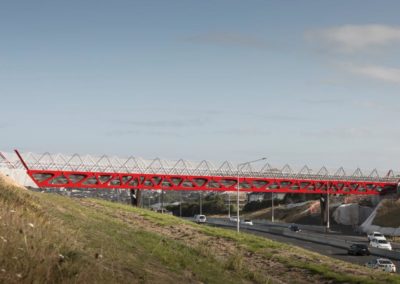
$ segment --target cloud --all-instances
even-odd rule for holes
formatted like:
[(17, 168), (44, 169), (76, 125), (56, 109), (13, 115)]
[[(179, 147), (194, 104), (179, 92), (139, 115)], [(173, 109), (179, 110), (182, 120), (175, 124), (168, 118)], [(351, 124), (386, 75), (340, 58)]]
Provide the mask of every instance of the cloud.
[(399, 111), (398, 107), (394, 104), (385, 104), (381, 102), (378, 102), (369, 100), (366, 100), (362, 101), (354, 101), (353, 104), (356, 107), (370, 110), (377, 111), (381, 111), (386, 113), (391, 112), (393, 112), (398, 113)]
[(197, 127), (206, 125), (206, 120), (204, 119), (176, 119), (172, 120), (140, 120), (136, 121), (130, 120), (119, 120), (111, 122), (114, 123), (132, 126), (151, 128), (176, 128), (193, 127)]
[(312, 120), (312, 118), (301, 115), (295, 115), (275, 114), (266, 115), (262, 114), (259, 115), (255, 114), (250, 114), (251, 116), (258, 117), (264, 120), (264, 121), (275, 122), (286, 122), (284, 121), (293, 122), (301, 122), (308, 121)]
[(250, 128), (227, 128), (229, 129), (225, 129), (213, 131), (213, 134), (220, 135), (236, 136), (236, 137), (240, 136), (247, 137), (251, 136), (252, 137), (266, 136), (266, 135), (270, 134), (270, 131), (264, 129)]
[(158, 120), (115, 120), (108, 122), (113, 125), (114, 129), (106, 131), (104, 135), (108, 136), (162, 136), (181, 137), (184, 135), (180, 132), (190, 129), (195, 129), (199, 127), (203, 126), (209, 123), (207, 119), (191, 119), (180, 119)]
[(368, 25), (347, 25), (331, 28), (307, 31), (306, 34), (306, 38), (312, 41), (317, 41), (329, 49), (333, 49), (337, 51), (349, 53), (364, 51), (371, 48), (382, 47), (400, 43), (400, 27), (375, 24)]
[(342, 99), (331, 98), (313, 99), (309, 99), (305, 98), (307, 99), (302, 99), (301, 102), (303, 103), (315, 105), (340, 105), (344, 103), (346, 101)]
[(104, 135), (108, 137), (124, 137), (122, 136), (141, 137), (151, 136), (162, 137), (183, 137), (183, 134), (180, 133), (175, 131), (170, 131), (164, 130), (166, 131), (160, 130), (133, 130), (125, 129), (127, 130), (120, 129), (116, 129), (118, 130), (111, 130), (104, 132)]
[(186, 38), (193, 42), (207, 44), (236, 46), (256, 48), (263, 49), (271, 47), (264, 39), (251, 35), (241, 34), (237, 33), (221, 32), (216, 32), (212, 33), (207, 33)]
[(363, 66), (359, 66), (351, 64), (347, 64), (346, 63), (345, 68), (352, 73), (378, 80), (388, 82), (400, 84), (400, 69), (398, 68), (387, 67), (370, 65)]
[(9, 127), (10, 125), (6, 123), (0, 123), (0, 129), (3, 129)]
[(364, 127), (349, 127), (347, 128), (341, 128), (329, 129), (310, 131), (305, 131), (301, 133), (305, 136), (332, 138), (339, 139), (359, 139), (371, 137), (374, 133), (371, 129)]

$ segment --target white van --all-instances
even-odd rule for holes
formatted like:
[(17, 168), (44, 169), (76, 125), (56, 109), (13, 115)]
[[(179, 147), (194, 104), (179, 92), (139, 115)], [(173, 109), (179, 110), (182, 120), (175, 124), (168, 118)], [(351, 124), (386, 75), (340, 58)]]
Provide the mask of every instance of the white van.
[(205, 215), (195, 215), (194, 218), (195, 222), (199, 224), (200, 223), (206, 223), (207, 220)]
[(375, 239), (375, 238), (370, 241), (370, 246), (373, 247), (383, 249), (392, 250), (392, 247), (390, 243), (385, 240), (381, 239)]
[(385, 236), (382, 233), (378, 232), (372, 232), (372, 233), (367, 235), (369, 241), (372, 241), (372, 239), (382, 240), (386, 240)]

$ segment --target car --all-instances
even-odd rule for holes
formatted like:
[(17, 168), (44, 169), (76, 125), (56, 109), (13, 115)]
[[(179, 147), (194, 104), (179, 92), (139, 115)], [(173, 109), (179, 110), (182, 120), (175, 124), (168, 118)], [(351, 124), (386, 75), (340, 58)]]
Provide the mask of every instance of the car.
[[(231, 222), (237, 222), (237, 217), (230, 217), (229, 220)], [(240, 222), (240, 219), (239, 220)]]
[(206, 223), (207, 221), (207, 219), (205, 215), (198, 214), (200, 215), (195, 215), (194, 217), (194, 221), (199, 224), (202, 223)]
[(382, 240), (386, 240), (385, 236), (382, 233), (378, 232), (372, 232), (372, 233), (367, 235), (368, 240), (371, 241), (372, 241), (372, 239)]
[(391, 250), (392, 250), (391, 244), (388, 241), (380, 239), (372, 239), (370, 242), (370, 246), (376, 248)]
[(352, 244), (348, 249), (348, 254), (351, 255), (370, 255), (370, 252), (367, 246), (368, 245), (362, 244)]
[(394, 265), (392, 261), (386, 258), (379, 258), (368, 261), (365, 265), (365, 266), (370, 268), (377, 269), (387, 272), (395, 273), (397, 269), (395, 265)]
[(252, 227), (253, 223), (252, 220), (246, 219), (245, 219), (240, 223), (247, 225), (251, 225)]
[(289, 229), (290, 230), (294, 232), (300, 232), (301, 231), (297, 225), (293, 224), (288, 227)]

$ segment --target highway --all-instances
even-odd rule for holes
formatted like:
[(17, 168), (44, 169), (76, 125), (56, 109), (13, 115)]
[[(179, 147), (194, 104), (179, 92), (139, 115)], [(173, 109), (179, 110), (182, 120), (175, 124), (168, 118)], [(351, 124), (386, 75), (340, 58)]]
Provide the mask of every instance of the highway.
[[(356, 256), (348, 255), (346, 249), (331, 245), (304, 240), (293, 237), (287, 235), (283, 235), (283, 232), (289, 232), (291, 231), (287, 228), (289, 224), (272, 224), (272, 226), (281, 228), (281, 233), (277, 230), (273, 232), (265, 232), (266, 228), (269, 224), (258, 224), (256, 223), (252, 226), (241, 224), (241, 231), (264, 237), (281, 242), (290, 244), (312, 251), (331, 257), (359, 265), (363, 265), (370, 260), (378, 258), (378, 256), (371, 255), (369, 256)], [(300, 224), (299, 226), (303, 231), (293, 235), (309, 235), (310, 233), (323, 240), (327, 235), (336, 239), (349, 240), (349, 246), (352, 242), (368, 244), (366, 237), (341, 235), (337, 233), (326, 234), (312, 230), (304, 230)], [(232, 229), (236, 229), (236, 223), (230, 222), (226, 219), (214, 218), (208, 218), (207, 222), (209, 225), (228, 228)], [(400, 261), (391, 259), (397, 268), (397, 272), (399, 275)], [(397, 251), (399, 248), (398, 243), (394, 247)]]
[[(330, 238), (347, 241), (349, 242), (362, 244), (369, 245), (366, 234), (362, 234), (358, 235), (354, 234), (345, 234), (339, 231), (334, 231), (332, 228), (328, 234)], [(307, 225), (298, 225), (301, 229), (303, 233), (312, 234), (316, 236), (320, 236), (322, 238), (326, 237), (325, 229), (323, 226)], [(284, 223), (273, 223), (269, 221), (254, 221), (254, 228), (267, 228), (274, 227), (287, 229), (290, 224)], [(400, 244), (391, 242), (393, 250), (400, 252)]]

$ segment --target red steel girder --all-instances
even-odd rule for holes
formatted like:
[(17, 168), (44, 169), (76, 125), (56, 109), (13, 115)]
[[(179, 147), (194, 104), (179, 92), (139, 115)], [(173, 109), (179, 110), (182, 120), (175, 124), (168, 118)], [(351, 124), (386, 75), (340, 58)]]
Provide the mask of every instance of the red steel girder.
[[(204, 191), (237, 191), (237, 177), (215, 176), (166, 175), (162, 174), (125, 173), (97, 172), (67, 171), (45, 170), (32, 170), (28, 169), (27, 172), (34, 182), (41, 188), (61, 187), (68, 188), (86, 188), (109, 189), (131, 189), (150, 190), (154, 189), (173, 190)], [(328, 192), (332, 194), (361, 194), (375, 195), (384, 192), (395, 192), (397, 188), (397, 183), (391, 182), (366, 181), (354, 180), (314, 180), (308, 179), (252, 177), (239, 177), (240, 191), (249, 192), (301, 193), (325, 194)]]

